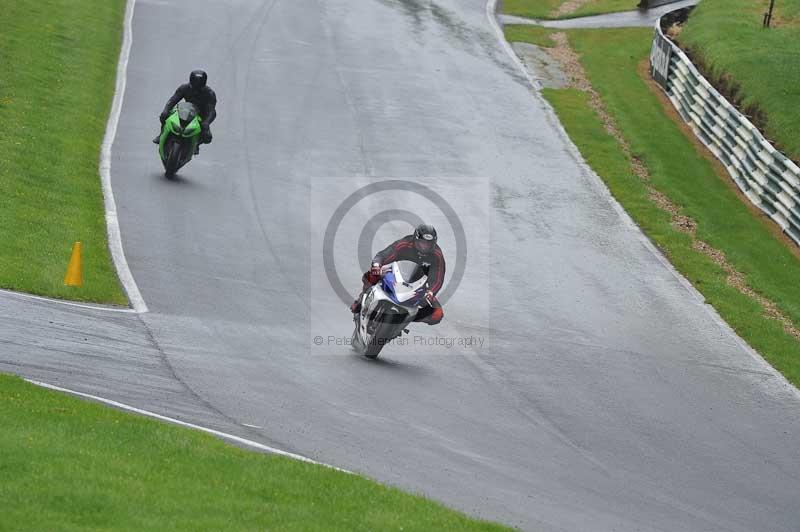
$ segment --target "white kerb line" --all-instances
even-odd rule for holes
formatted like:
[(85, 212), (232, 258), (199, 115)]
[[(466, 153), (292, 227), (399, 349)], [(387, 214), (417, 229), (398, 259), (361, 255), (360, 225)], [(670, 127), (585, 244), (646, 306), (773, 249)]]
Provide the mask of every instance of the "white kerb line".
[(104, 200), (105, 214), (109, 246), (114, 264), (118, 275), (134, 310), (139, 313), (144, 313), (148, 310), (130, 270), (123, 249), (116, 206), (111, 183), (111, 150), (117, 131), (126, 85), (127, 69), (132, 41), (132, 23), (135, 4), (136, 0), (128, 0), (126, 6), (123, 40), (118, 63), (115, 90), (114, 96), (101, 149), (99, 167)]
[(262, 451), (304, 462), (322, 466), (345, 473), (354, 474), (350, 471), (300, 455), (272, 447), (244, 438), (213, 429), (190, 423), (135, 407), (112, 400), (42, 382), (29, 379), (24, 379), (30, 383), (45, 388), (81, 397), (102, 403), (123, 410), (203, 432)]
[(504, 50), (516, 65), (518, 69), (527, 79), (534, 89), (539, 90), (541, 86), (540, 82), (532, 77), (530, 73), (513, 50), (507, 40), (496, 18), (495, 13), (497, 4), (497, 0), (488, 0), (486, 6), (486, 15), (493, 30), (497, 38)]

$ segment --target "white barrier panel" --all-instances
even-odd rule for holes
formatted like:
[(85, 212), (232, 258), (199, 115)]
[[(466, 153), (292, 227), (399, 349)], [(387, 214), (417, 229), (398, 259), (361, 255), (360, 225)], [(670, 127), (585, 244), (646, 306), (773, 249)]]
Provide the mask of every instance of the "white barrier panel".
[(800, 245), (800, 169), (787, 157), (775, 149), (763, 136), (754, 125), (731, 104), (704, 78), (682, 50), (662, 33), (660, 19), (656, 24), (650, 59), (651, 73), (681, 116), (689, 125), (696, 135), (721, 162), (746, 197), (774, 221), (796, 244)]

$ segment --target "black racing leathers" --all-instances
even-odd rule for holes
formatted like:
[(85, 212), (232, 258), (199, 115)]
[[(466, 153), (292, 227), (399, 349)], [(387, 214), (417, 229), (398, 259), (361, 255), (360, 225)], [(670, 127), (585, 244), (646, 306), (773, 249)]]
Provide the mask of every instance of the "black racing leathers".
[(202, 88), (198, 90), (193, 89), (190, 84), (186, 83), (179, 86), (174, 93), (168, 100), (161, 115), (163, 116), (168, 115), (174, 106), (182, 99), (196, 106), (201, 118), (201, 125), (204, 131), (204, 142), (210, 142), (211, 136), (209, 126), (215, 119), (217, 115), (216, 109), (217, 99), (215, 92), (208, 86)]

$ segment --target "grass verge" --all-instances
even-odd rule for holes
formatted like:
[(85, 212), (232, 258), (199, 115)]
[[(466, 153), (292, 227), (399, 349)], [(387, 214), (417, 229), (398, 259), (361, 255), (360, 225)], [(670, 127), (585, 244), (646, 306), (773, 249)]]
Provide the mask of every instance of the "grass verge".
[[(700, 291), (737, 333), (796, 385), (800, 385), (800, 344), (779, 321), (765, 316), (765, 306), (728, 283), (731, 274), (699, 249), (696, 242), (702, 241), (723, 253), (727, 263), (741, 273), (747, 285), (759, 295), (769, 299), (796, 326), (800, 321), (800, 285), (794, 281), (800, 277), (800, 262), (790, 249), (774, 233), (774, 228), (767, 219), (752, 212), (738, 195), (728, 176), (717, 172), (713, 163), (670, 116), (669, 111), (641, 68), (649, 53), (653, 30), (648, 29), (570, 30), (568, 36), (591, 83), (628, 146), (629, 154), (622, 149), (619, 141), (608, 133), (596, 111), (589, 104), (589, 93), (573, 89), (547, 90), (542, 92), (554, 107), (563, 125), (590, 165), (604, 180), (615, 197), (683, 275)], [(663, 194), (685, 215), (696, 221), (696, 233), (692, 235), (680, 230), (673, 222), (672, 216), (652, 201), (648, 185)], [(635, 164), (642, 164), (650, 175), (646, 184), (634, 170)]]
[(748, 115), (785, 154), (800, 162), (800, 70), (797, 65), (800, 46), (800, 0), (779, 0), (775, 5), (772, 29), (762, 29), (763, 14), (768, 3), (751, 0), (704, 0), (694, 10), (678, 37), (678, 41), (701, 68), (714, 85)]
[[(108, 251), (102, 194), (98, 170), (98, 158), (114, 88), (116, 67), (121, 41), (125, 0), (92, 1), (88, 0), (1, 1), (3, 28), (0, 32), (0, 122), (3, 126), (0, 146), (0, 287), (62, 298), (102, 302), (124, 305), (127, 301), (116, 276)], [(84, 287), (73, 289), (62, 285), (73, 241), (83, 241)]]
[(576, 3), (575, 0), (502, 0), (502, 13), (536, 19), (555, 19), (572, 18), (617, 12), (635, 10), (638, 2), (634, 0), (588, 0)]
[(508, 530), (500, 525), (474, 520), (431, 501), (384, 486), (358, 476), (280, 457), (245, 451), (201, 433), (139, 417), (36, 387), (14, 377), (0, 375), (0, 517), (0, 530), (348, 530)]
[(505, 25), (503, 29), (506, 40), (510, 42), (525, 42), (546, 48), (552, 47), (554, 44), (550, 36), (558, 30), (551, 29), (540, 26), (528, 25)]

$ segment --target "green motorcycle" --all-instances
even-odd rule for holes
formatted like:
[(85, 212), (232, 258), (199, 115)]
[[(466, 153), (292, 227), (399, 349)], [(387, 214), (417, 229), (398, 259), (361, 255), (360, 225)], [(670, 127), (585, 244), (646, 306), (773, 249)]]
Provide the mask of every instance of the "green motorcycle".
[(201, 127), (201, 120), (198, 110), (194, 104), (187, 102), (180, 102), (173, 109), (163, 125), (159, 145), (159, 154), (163, 164), (166, 178), (172, 178), (178, 170), (191, 160), (200, 141)]

